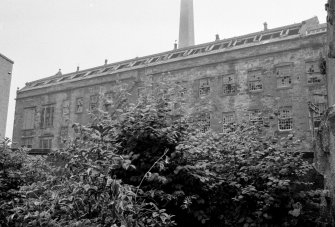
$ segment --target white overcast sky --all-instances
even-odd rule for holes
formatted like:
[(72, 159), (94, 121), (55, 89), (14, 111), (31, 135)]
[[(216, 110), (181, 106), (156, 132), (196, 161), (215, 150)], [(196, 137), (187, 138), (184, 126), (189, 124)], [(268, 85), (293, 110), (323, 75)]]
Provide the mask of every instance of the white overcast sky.
[[(15, 62), (13, 72), (6, 136), (11, 138), (14, 118), (15, 100), (17, 87), (22, 88), (26, 82), (53, 75), (61, 68), (63, 73), (75, 72), (77, 65), (82, 69), (102, 65), (107, 58), (109, 63), (166, 51), (172, 49), (174, 41), (178, 39), (180, 0), (0, 0), (0, 52)], [(263, 30), (263, 23), (267, 22), (269, 28), (277, 27), (299, 22), (317, 16), (321, 23), (325, 23), (326, 14), (324, 6), (327, 0), (194, 0), (195, 32), (195, 39), (197, 44), (213, 41), (217, 33), (222, 39)]]

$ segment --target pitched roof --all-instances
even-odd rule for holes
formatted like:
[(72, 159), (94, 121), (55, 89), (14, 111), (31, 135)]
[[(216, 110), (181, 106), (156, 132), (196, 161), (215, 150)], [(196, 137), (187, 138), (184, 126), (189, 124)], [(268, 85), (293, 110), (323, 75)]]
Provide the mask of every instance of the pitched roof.
[(14, 64), (14, 61), (12, 60), (0, 53), (0, 57), (1, 57), (11, 63)]
[[(198, 56), (204, 54), (222, 52), (229, 49), (248, 47), (254, 45), (264, 44), (271, 42), (275, 42), (288, 37), (292, 37), (306, 36), (326, 32), (326, 24), (319, 24), (317, 17), (315, 17), (303, 22), (289, 25), (272, 29), (265, 30), (245, 35), (216, 41), (182, 48), (156, 54), (132, 59), (87, 69), (62, 75), (58, 74), (28, 83), (26, 85), (21, 91), (33, 89), (41, 87), (49, 86), (60, 83), (79, 80), (87, 78), (90, 78), (101, 75), (107, 75), (112, 73), (124, 71), (148, 66), (163, 63), (170, 60), (180, 60), (189, 56)], [(304, 29), (302, 25), (306, 25)]]

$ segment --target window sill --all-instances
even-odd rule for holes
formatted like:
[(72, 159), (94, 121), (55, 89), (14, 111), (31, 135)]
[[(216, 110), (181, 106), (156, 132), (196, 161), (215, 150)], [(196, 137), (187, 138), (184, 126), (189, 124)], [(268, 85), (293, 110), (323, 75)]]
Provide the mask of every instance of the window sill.
[(227, 94), (223, 93), (220, 95), (222, 97), (231, 96), (235, 96), (239, 93), (238, 92), (234, 92), (234, 93)]
[(323, 82), (319, 82), (317, 83), (307, 83), (306, 86), (310, 87), (314, 86), (318, 86), (325, 85), (325, 83)]
[(277, 129), (277, 134), (282, 135), (287, 135), (291, 133), (293, 129), (285, 130), (283, 130)]
[(45, 127), (39, 129), (43, 130), (54, 129), (54, 126), (49, 126), (51, 127)]
[(248, 90), (248, 93), (262, 93), (263, 91), (263, 89), (259, 90)]
[(291, 89), (294, 87), (291, 85), (289, 86), (281, 87), (277, 87), (276, 90), (286, 90)]

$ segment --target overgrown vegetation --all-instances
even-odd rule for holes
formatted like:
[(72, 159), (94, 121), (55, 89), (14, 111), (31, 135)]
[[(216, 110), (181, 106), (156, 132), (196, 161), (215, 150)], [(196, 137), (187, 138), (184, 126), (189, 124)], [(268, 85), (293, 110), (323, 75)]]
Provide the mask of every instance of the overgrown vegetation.
[[(189, 99), (188, 94), (179, 95), (184, 89), (172, 81), (157, 81), (144, 88), (144, 95), (135, 103), (128, 102), (127, 88), (120, 86), (115, 88), (113, 100), (101, 96), (101, 106), (107, 104), (111, 109), (107, 112), (100, 109), (92, 113), (93, 123), (88, 126), (73, 124), (76, 136), (64, 150), (55, 152), (46, 158), (27, 158), (23, 151), (18, 151), (22, 159), (16, 159), (7, 148), (2, 148), (1, 155), (1, 182), (14, 182), (0, 188), (6, 199), (2, 201), (0, 209), (3, 226), (161, 226), (171, 226), (175, 224), (179, 226), (317, 226), (328, 221), (320, 219), (319, 214), (322, 204), (322, 191), (317, 189), (305, 176), (314, 169), (296, 150), (300, 143), (292, 134), (285, 138), (276, 138), (264, 135), (261, 125), (244, 123), (232, 126), (223, 133), (201, 132), (202, 123), (198, 123), (195, 108), (200, 112), (209, 106), (189, 106), (182, 100)], [(36, 170), (38, 175), (32, 174)]]

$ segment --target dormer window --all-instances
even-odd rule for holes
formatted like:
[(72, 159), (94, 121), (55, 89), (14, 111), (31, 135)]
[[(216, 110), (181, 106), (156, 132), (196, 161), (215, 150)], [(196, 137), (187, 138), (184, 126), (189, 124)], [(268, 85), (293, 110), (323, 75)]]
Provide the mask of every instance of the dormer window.
[(56, 82), (58, 80), (54, 79), (49, 81), (45, 84), (51, 84)]
[(294, 29), (289, 29), (288, 34), (289, 35), (295, 35), (299, 34), (299, 32), (300, 28), (292, 28)]
[(132, 65), (134, 66), (138, 66), (143, 64), (147, 61), (145, 60), (141, 60), (136, 62)]
[(84, 73), (77, 74), (71, 79), (74, 79), (82, 77), (86, 74), (86, 72)]
[(245, 43), (247, 44), (250, 43), (254, 42), (255, 37), (250, 37), (252, 38), (247, 38)]
[(262, 36), (260, 41), (269, 40), (271, 38), (271, 34), (266, 34)]
[(204, 48), (192, 49), (188, 54), (188, 55), (192, 55), (202, 53), (206, 51), (206, 47), (202, 47)]
[(95, 71), (91, 71), (88, 75), (93, 75), (98, 73), (100, 71), (98, 70), (93, 70)]
[(125, 68), (129, 66), (129, 63), (125, 64), (124, 64), (117, 67), (117, 71), (118, 70)]
[(175, 53), (171, 55), (170, 55), (169, 59), (171, 59), (183, 56), (183, 54), (186, 52), (178, 52), (180, 53)]
[(45, 83), (43, 82), (39, 82), (37, 83), (32, 87), (36, 87), (41, 85)]
[(246, 39), (241, 39), (243, 40), (238, 40), (236, 41), (235, 46), (242, 45), (244, 44), (245, 40)]
[(114, 67), (110, 67), (108, 68), (107, 68), (102, 71), (103, 73), (108, 72), (114, 70)]
[(217, 45), (213, 45), (211, 49), (210, 48), (211, 51), (218, 50), (220, 49), (222, 44), (215, 44)]
[(159, 58), (160, 57), (156, 57), (152, 58), (149, 62), (149, 63), (153, 63), (157, 61)]
[(64, 77), (60, 79), (59, 82), (64, 81), (69, 79), (71, 77)]

